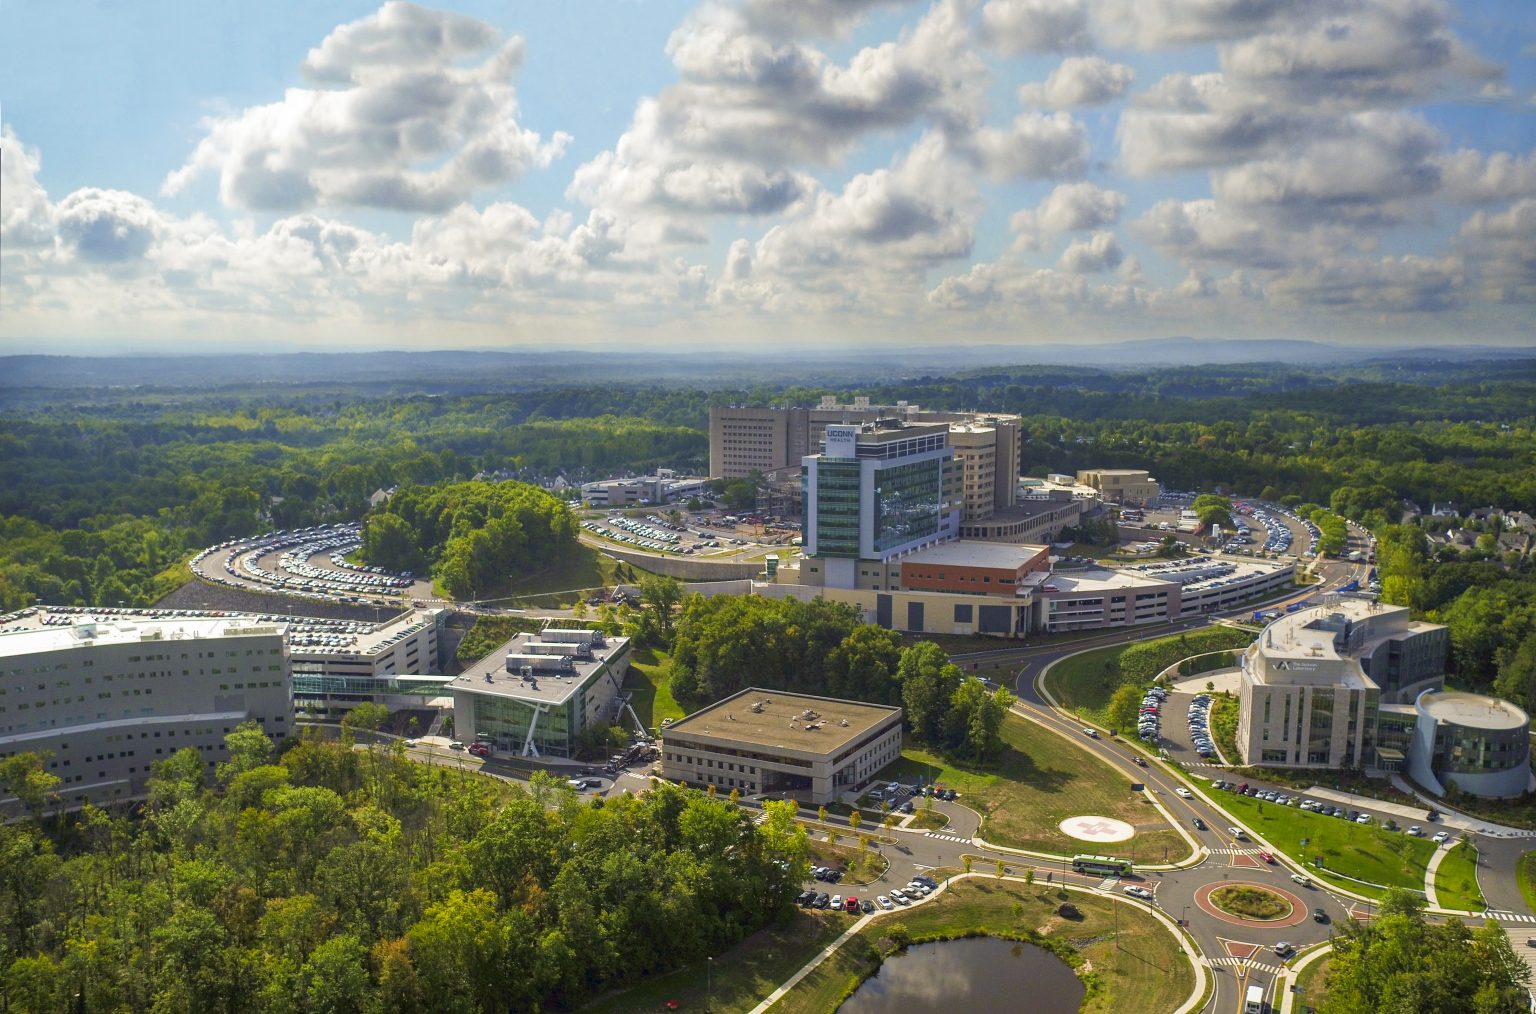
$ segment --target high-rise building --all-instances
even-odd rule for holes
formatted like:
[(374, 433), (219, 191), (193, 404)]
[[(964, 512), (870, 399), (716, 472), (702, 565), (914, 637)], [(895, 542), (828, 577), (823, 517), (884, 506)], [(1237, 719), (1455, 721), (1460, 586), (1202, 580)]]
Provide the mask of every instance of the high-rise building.
[[(291, 733), (293, 717), (289, 658), (282, 624), (211, 618), (182, 618), (162, 621), (124, 620), (27, 627), (0, 632), (0, 757), (35, 751), (46, 755), (46, 770), (60, 778), (57, 801), (66, 808), (128, 800), (143, 795), (152, 764), (188, 747), (198, 751), (210, 775), (227, 754), (224, 737), (244, 721), (256, 721), (274, 742)], [(14, 798), (0, 798), (0, 813), (14, 813), (20, 804)]]
[(827, 395), (815, 408), (755, 408), (717, 407), (710, 410), (711, 476), (737, 479), (757, 470), (766, 474), (800, 465), (801, 458), (821, 452), (828, 426), (948, 423), (951, 431), (950, 443), (962, 465), (963, 511), (967, 519), (983, 519), (1015, 505), (1021, 446), (1019, 417), (1014, 415), (926, 410), (903, 401), (890, 406), (872, 404), (863, 396), (846, 405)]
[(859, 560), (884, 563), (917, 549), (957, 537), (960, 518), (960, 477), (953, 448), (948, 445), (949, 426), (945, 423), (906, 425), (893, 421), (882, 421), (861, 426), (837, 424), (827, 427), (823, 453), (805, 456), (802, 463), (804, 564), (802, 571), (809, 583), (846, 588), (856, 587)]

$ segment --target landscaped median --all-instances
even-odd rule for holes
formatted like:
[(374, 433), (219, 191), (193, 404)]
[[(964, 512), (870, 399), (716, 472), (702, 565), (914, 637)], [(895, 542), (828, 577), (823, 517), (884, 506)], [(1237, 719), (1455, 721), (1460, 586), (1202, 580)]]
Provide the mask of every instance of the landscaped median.
[[(1026, 941), (1049, 949), (1073, 966), (1088, 987), (1083, 1012), (1176, 1011), (1196, 989), (1195, 973), (1171, 926), (1133, 906), (1085, 891), (1066, 891), (1054, 885), (973, 876), (952, 881), (940, 894), (912, 908), (875, 919), (790, 989), (770, 1010), (775, 1014), (818, 1014), (835, 1009), (887, 957), (904, 944), (986, 935)], [(1060, 915), (1062, 903), (1070, 904), (1072, 915)]]
[[(1208, 788), (1207, 793), (1213, 802), (1231, 814), (1238, 822), (1307, 868), (1308, 874), (1348, 892), (1378, 899), (1388, 887), (1399, 887), (1423, 896), (1426, 869), (1437, 847), (1432, 841), (1397, 831), (1389, 831), (1374, 823), (1364, 825), (1230, 792)], [(1313, 860), (1320, 855), (1324, 864), (1319, 868)]]
[(1443, 909), (1458, 911), (1481, 912), (1486, 908), (1486, 903), (1479, 889), (1476, 870), (1478, 852), (1470, 842), (1461, 842), (1447, 852), (1436, 871), (1435, 888), (1438, 906)]

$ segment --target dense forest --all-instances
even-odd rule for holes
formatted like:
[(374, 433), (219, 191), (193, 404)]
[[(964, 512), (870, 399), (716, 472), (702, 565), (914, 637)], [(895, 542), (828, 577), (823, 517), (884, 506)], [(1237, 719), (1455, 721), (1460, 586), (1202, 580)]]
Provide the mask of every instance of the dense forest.
[(0, 609), (41, 599), (67, 605), (151, 602), (187, 575), (177, 564), (205, 545), (260, 531), (363, 517), (370, 492), (382, 487), (463, 481), (483, 472), (535, 482), (562, 475), (574, 481), (665, 466), (696, 472), (707, 468), (707, 413), (711, 404), (813, 404), (822, 395), (910, 401), (930, 407), (1018, 412), (1024, 419), (1022, 470), (1035, 474), (1094, 466), (1147, 467), (1167, 485), (1309, 501), (1352, 517), (1408, 499), (1521, 508), (1536, 503), (1536, 359), (1490, 363), (1388, 363), (1304, 370), (1274, 364), (1113, 372), (1085, 367), (1004, 368), (835, 389), (773, 386), (708, 391), (663, 385), (555, 383), (467, 393), (410, 393), (409, 378), (396, 378), (387, 395), (349, 393), (334, 382), (202, 389), (96, 388), (16, 401), (0, 417)]
[(544, 569), (563, 560), (574, 550), (579, 526), (568, 504), (537, 486), (513, 481), (497, 482), (473, 481), (433, 487), (407, 486), (397, 490), (385, 505), (370, 512), (362, 529), (362, 554), (369, 564), (399, 571), (420, 572), (427, 569), (448, 594), (457, 599), (473, 599), (500, 589), (517, 576)]
[[(33, 1012), (441, 1012), (569, 1010), (598, 993), (723, 951), (755, 929), (788, 915), (807, 870), (806, 832), (792, 821), (793, 803), (770, 804), (762, 824), (725, 799), (663, 783), (647, 794), (582, 802), (559, 781), (538, 774), (528, 790), (474, 774), (409, 762), (398, 749), (304, 740), (275, 757), (271, 743), (253, 725), (232, 732), (214, 785), (204, 785), (204, 758), (188, 748), (157, 764), (144, 813), (128, 818), (89, 808), (68, 826), (30, 821), (0, 825), (0, 1009)], [(47, 776), (21, 756), (10, 760), (0, 777), (45, 793)]]

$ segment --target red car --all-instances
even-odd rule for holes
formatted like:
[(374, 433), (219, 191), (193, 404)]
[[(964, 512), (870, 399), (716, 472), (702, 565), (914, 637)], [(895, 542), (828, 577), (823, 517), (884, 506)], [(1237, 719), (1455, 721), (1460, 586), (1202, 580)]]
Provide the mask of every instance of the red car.
[(1260, 859), (1269, 864), (1274, 864), (1276, 861), (1273, 855), (1267, 852), (1261, 851), (1258, 854)]
[(479, 757), (488, 757), (490, 754), (490, 748), (485, 743), (472, 743), (468, 748), (468, 752), (472, 755)]
[(853, 895), (849, 895), (845, 900), (844, 905), (846, 912), (851, 913), (857, 913), (859, 910), (859, 901), (857, 897)]

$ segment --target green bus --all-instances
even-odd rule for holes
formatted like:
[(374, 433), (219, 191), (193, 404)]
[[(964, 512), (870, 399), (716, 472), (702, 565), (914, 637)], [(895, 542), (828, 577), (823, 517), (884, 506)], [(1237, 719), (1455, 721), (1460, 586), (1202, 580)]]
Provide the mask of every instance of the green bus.
[(1126, 877), (1132, 873), (1132, 864), (1130, 860), (1111, 857), (1080, 854), (1072, 858), (1072, 868), (1079, 873)]

